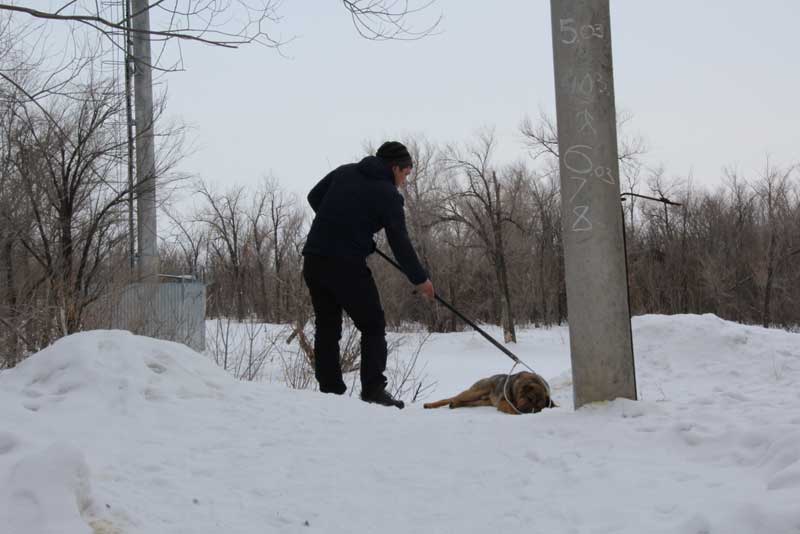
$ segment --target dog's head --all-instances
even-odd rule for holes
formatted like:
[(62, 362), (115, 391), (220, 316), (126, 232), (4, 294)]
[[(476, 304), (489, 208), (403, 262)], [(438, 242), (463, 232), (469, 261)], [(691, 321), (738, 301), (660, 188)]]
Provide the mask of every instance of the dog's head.
[(549, 388), (544, 379), (534, 373), (526, 372), (521, 372), (512, 385), (514, 392), (515, 403), (518, 410), (523, 413), (537, 413), (546, 408), (558, 407), (551, 398), (549, 392)]

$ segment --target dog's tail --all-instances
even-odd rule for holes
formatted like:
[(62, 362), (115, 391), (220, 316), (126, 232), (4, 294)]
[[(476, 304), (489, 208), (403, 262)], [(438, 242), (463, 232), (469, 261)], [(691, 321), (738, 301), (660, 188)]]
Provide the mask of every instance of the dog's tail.
[(450, 403), (452, 399), (448, 398), (437, 401), (429, 403), (426, 403), (422, 406), (426, 409), (429, 409), (442, 407), (449, 404)]

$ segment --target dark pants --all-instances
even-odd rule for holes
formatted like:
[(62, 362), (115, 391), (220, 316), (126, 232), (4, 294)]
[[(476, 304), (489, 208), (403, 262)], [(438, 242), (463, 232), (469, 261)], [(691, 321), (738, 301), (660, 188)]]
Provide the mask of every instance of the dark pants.
[(310, 293), (315, 315), (315, 374), (321, 391), (340, 394), (347, 390), (342, 377), (339, 343), (342, 333), (342, 309), (348, 314), (361, 334), (361, 357), (360, 374), (363, 393), (367, 394), (384, 389), (387, 383), (384, 373), (387, 359), (387, 347), (385, 339), (385, 319), (378, 291), (365, 259), (354, 258), (326, 257), (307, 255), (304, 259), (303, 276)]

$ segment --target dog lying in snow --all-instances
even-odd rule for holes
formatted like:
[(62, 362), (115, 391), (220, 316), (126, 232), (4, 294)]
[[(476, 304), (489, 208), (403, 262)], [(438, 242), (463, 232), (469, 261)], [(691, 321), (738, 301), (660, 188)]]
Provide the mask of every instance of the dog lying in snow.
[(437, 408), (447, 405), (451, 408), (483, 406), (495, 406), (499, 411), (510, 414), (529, 413), (537, 413), (546, 408), (557, 406), (550, 397), (550, 390), (546, 381), (535, 373), (524, 371), (512, 375), (502, 374), (495, 375), (478, 381), (469, 388), (455, 396), (434, 402), (424, 404), (424, 408)]

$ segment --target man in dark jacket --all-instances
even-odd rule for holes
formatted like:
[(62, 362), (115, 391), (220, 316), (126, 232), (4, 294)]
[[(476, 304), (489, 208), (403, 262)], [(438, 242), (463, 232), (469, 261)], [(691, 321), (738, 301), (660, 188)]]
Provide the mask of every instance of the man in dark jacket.
[(372, 235), (383, 229), (393, 253), (408, 278), (427, 299), (434, 299), (434, 289), (413, 248), (406, 229), (403, 198), (398, 190), (404, 183), (412, 168), (412, 158), (404, 145), (391, 141), (383, 144), (374, 156), (369, 156), (356, 163), (340, 166), (322, 179), (309, 193), (308, 200), (315, 214), (303, 252), (304, 258), (303, 277), (309, 289), (315, 313), (315, 374), (321, 392), (342, 394), (347, 390), (341, 373), (339, 344), (342, 330), (342, 311), (347, 312), (361, 333), (361, 361), (360, 372), (363, 401), (403, 408), (403, 402), (395, 399), (385, 390), (387, 381), (384, 375), (387, 357), (384, 314), (377, 288), (365, 258), (376, 250)]

